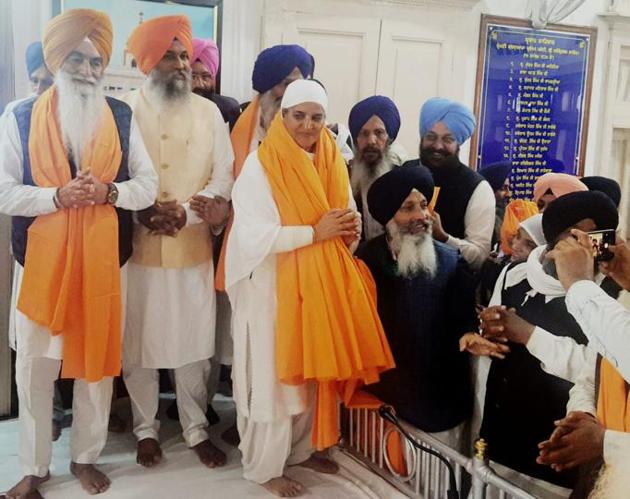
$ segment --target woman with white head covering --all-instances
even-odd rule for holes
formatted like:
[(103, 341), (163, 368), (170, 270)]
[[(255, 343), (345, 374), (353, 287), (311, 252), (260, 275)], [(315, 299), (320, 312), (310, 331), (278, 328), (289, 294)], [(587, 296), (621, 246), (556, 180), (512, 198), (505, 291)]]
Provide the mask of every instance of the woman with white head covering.
[(351, 194), (347, 170), (342, 156), (325, 124), (327, 98), (324, 89), (316, 82), (298, 79), (286, 88), (281, 107), (259, 148), (249, 155), (235, 184), (232, 196), (235, 218), (226, 254), (226, 286), (233, 308), (234, 363), (233, 376), (244, 477), (261, 484), (277, 496), (288, 497), (300, 494), (304, 486), (284, 476), (284, 465), (300, 464), (325, 473), (336, 473), (338, 465), (312, 452), (334, 445), (338, 439), (337, 416), (337, 399), (342, 392), (347, 403), (352, 392), (349, 387), (377, 381), (379, 372), (393, 366), (392, 357), (363, 275), (353, 259), (350, 248), (356, 246), (361, 225)]

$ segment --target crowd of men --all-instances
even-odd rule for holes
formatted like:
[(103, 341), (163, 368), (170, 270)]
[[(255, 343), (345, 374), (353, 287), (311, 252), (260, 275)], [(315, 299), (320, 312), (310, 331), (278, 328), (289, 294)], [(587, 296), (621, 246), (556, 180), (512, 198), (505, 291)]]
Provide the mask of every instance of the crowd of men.
[(396, 104), (386, 96), (371, 96), (352, 107), (347, 124), (327, 122), (328, 96), (322, 84), (314, 79), (315, 58), (299, 45), (276, 45), (260, 52), (251, 78), (255, 97), (246, 106), (215, 92), (220, 53), (212, 40), (192, 39), (190, 20), (180, 15), (144, 20), (126, 42), (146, 80), (120, 100), (103, 96), (102, 81), (112, 50), (113, 27), (105, 13), (77, 8), (53, 18), (25, 56), (34, 96), (8, 104), (0, 120), (0, 212), (12, 216), (12, 249), (15, 260), (11, 326), (19, 404), (21, 480), (5, 494), (8, 499), (38, 498), (40, 486), (49, 479), (53, 437), (59, 435), (55, 382), (59, 377), (74, 379), (69, 468), (90, 495), (107, 491), (111, 480), (95, 465), (107, 441), (114, 377), (122, 375), (131, 403), (139, 466), (158, 467), (163, 455), (159, 440), (159, 369), (170, 370), (184, 442), (209, 469), (225, 465), (226, 455), (210, 438), (207, 408), (215, 394), (220, 364), (231, 364), (237, 428), (223, 439), (239, 446), (244, 476), (282, 498), (302, 495), (305, 486), (285, 475), (286, 466), (300, 465), (322, 473), (336, 473), (339, 467), (325, 452), (339, 440), (338, 401), (351, 408), (367, 394), (393, 406), (403, 419), (463, 453), (470, 453), (472, 437), (486, 439), (495, 471), (538, 497), (583, 497), (625, 490), (623, 469), (630, 461), (630, 350), (624, 334), (630, 331), (630, 313), (618, 299), (630, 286), (630, 249), (620, 237), (606, 249), (613, 258), (600, 261), (588, 232), (618, 229), (621, 191), (615, 180), (550, 172), (537, 179), (532, 200), (509, 200), (510, 163), (484, 165), (476, 172), (459, 160), (459, 149), (475, 132), (476, 118), (466, 106), (445, 98), (429, 98), (419, 113), (419, 156), (416, 160), (395, 141), (402, 122)]

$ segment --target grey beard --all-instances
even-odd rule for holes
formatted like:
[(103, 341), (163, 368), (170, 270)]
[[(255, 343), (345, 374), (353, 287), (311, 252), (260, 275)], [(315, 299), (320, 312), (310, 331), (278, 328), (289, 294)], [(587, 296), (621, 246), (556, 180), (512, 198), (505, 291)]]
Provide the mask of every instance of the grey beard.
[(55, 77), (55, 82), (59, 97), (57, 111), (64, 143), (78, 169), (81, 165), (81, 156), (84, 149), (94, 138), (101, 123), (106, 103), (100, 81), (98, 81), (93, 85), (74, 79), (61, 69)]
[(426, 232), (415, 235), (403, 233), (394, 220), (390, 220), (386, 226), (390, 247), (397, 258), (398, 273), (403, 277), (410, 278), (422, 273), (432, 278), (437, 274), (437, 256), (430, 231), (430, 227)]
[(159, 103), (167, 105), (177, 104), (181, 104), (189, 100), (192, 92), (192, 79), (190, 71), (185, 72), (185, 80), (175, 79), (173, 74), (165, 75), (156, 69), (153, 69), (149, 74), (147, 80), (147, 90), (156, 98)]
[(375, 180), (392, 169), (394, 165), (394, 159), (390, 153), (389, 145), (384, 152), (382, 160), (374, 165), (368, 165), (362, 161), (358, 155), (352, 164), (351, 173), (351, 184), (354, 196), (358, 196), (362, 191), (366, 191)]
[(270, 90), (260, 95), (259, 99), (260, 111), (260, 118), (261, 122), (260, 124), (265, 131), (268, 130), (274, 117), (280, 109), (281, 104), (281, 100), (275, 98), (272, 94)]

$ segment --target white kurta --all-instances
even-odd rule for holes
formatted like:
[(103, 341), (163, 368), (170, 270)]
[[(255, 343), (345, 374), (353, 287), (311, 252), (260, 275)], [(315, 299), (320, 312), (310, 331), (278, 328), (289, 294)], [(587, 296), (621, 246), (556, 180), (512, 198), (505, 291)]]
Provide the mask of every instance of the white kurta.
[[(212, 357), (215, 349), (215, 330), (216, 308), (213, 265), (210, 261), (188, 268), (169, 268), (153, 267), (129, 263), (129, 281), (127, 319), (126, 326), (128, 333), (125, 338), (124, 365), (148, 368), (176, 368)], [(212, 158), (213, 166), (211, 179), (198, 194), (211, 198), (219, 196), (229, 200), (232, 183), (233, 153), (228, 133), (218, 109), (214, 106), (216, 114), (207, 118), (215, 120), (213, 137), (207, 139), (213, 141)], [(201, 219), (191, 210), (187, 201), (184, 205), (187, 213), (187, 225), (202, 223)]]
[[(312, 243), (313, 229), (309, 226), (282, 226), (279, 213), (272, 195), (271, 187), (255, 150), (248, 157), (233, 189), (232, 196), (235, 218), (228, 242), (226, 257), (226, 285), (233, 311), (234, 360), (232, 374), (234, 385), (234, 397), (239, 415), (260, 422), (270, 422), (302, 413), (307, 408), (307, 394), (304, 386), (292, 386), (279, 383), (276, 375), (275, 362), (275, 333), (277, 294), (276, 279), (276, 253), (291, 251)], [(356, 208), (348, 184), (350, 209)]]

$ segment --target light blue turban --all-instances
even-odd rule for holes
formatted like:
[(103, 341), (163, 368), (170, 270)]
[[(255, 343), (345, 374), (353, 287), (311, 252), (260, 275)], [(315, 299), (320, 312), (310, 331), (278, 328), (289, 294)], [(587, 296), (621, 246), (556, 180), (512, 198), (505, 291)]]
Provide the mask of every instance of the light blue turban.
[(461, 104), (448, 99), (435, 97), (426, 101), (422, 107), (420, 113), (420, 134), (422, 138), (436, 123), (443, 122), (454, 136), (458, 144), (462, 144), (471, 137), (476, 125), (476, 120), (474, 115), (468, 108)]

